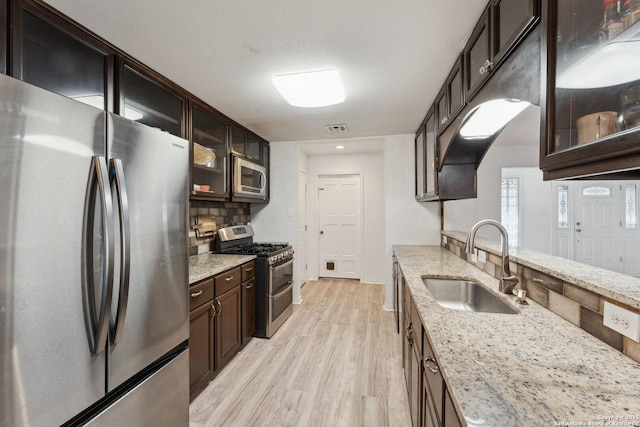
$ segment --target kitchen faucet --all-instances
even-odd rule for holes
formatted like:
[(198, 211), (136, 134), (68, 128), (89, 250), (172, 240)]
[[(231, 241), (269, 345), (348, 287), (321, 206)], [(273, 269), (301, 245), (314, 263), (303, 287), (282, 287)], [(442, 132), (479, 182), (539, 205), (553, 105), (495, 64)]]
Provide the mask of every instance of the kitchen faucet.
[(502, 246), (501, 273), (499, 288), (500, 292), (507, 294), (513, 293), (514, 288), (518, 283), (518, 279), (510, 271), (508, 253), (508, 235), (506, 229), (497, 221), (489, 219), (485, 219), (478, 222), (471, 228), (466, 241), (464, 249), (465, 253), (470, 254), (474, 252), (474, 246), (475, 236), (479, 228), (484, 225), (492, 225), (496, 227), (500, 233)]

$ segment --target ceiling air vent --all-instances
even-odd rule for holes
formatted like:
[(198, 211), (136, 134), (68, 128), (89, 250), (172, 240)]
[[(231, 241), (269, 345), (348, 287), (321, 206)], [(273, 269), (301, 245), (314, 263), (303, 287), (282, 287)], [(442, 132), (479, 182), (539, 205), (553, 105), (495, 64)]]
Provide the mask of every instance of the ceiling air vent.
[(348, 129), (346, 124), (336, 124), (332, 125), (325, 125), (326, 130), (330, 133), (343, 133), (348, 132)]

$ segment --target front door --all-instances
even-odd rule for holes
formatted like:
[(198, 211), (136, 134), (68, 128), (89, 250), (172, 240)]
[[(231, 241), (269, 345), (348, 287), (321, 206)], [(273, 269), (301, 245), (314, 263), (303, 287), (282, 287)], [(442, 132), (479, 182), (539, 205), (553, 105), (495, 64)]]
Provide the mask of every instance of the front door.
[(581, 185), (576, 194), (575, 227), (575, 260), (591, 265), (615, 271), (621, 271), (621, 256), (618, 242), (620, 242), (620, 226), (618, 193), (615, 186), (611, 184), (598, 184), (588, 183)]
[(356, 174), (347, 175), (319, 175), (317, 191), (318, 195), (319, 267), (319, 277), (345, 278), (359, 279), (361, 270), (361, 176)]

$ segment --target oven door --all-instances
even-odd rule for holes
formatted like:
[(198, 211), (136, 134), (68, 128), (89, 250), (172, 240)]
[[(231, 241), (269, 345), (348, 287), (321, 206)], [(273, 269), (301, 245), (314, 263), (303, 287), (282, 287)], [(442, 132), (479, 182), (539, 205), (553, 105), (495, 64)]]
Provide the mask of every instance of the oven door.
[(291, 314), (293, 311), (293, 299), (292, 294), (293, 282), (292, 278), (293, 272), (293, 259), (282, 264), (270, 268), (268, 295), (269, 303), (268, 312), (267, 337), (271, 337), (275, 332)]
[(248, 160), (233, 155), (233, 192), (232, 196), (237, 196), (261, 199), (266, 199), (266, 183), (267, 185), (266, 169), (262, 166)]

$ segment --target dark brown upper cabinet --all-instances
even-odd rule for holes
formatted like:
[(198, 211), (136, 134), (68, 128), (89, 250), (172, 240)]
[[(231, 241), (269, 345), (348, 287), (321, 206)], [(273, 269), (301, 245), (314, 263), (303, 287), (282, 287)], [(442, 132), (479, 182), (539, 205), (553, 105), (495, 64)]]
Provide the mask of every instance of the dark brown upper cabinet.
[(493, 61), (495, 65), (501, 63), (504, 58), (509, 55), (518, 44), (540, 20), (540, 0), (494, 0), (493, 9), (493, 16), (492, 20), (494, 28), (493, 34), (494, 38), (493, 44), (494, 50)]
[(7, 22), (7, 4), (6, 0), (0, 0), (0, 73), (6, 74), (7, 70), (6, 68), (7, 60), (7, 33), (8, 29)]
[(541, 96), (542, 120), (540, 163), (545, 179), (576, 178), (591, 176), (618, 179), (640, 179), (640, 68), (634, 65), (635, 53), (625, 50), (640, 43), (640, 22), (634, 22), (633, 16), (624, 16), (624, 8), (620, 15), (616, 7), (606, 10), (602, 0), (585, 0), (578, 3), (568, 0), (548, 1), (543, 2), (543, 33), (542, 84), (543, 90)]
[(12, 26), (12, 66), (10, 72), (12, 76), (29, 83), (102, 109), (113, 111), (113, 69), (114, 53), (108, 46), (47, 9), (26, 1), (24, 2), (12, 2)]
[(191, 126), (190, 137), (192, 144), (192, 167), (191, 174), (192, 184), (191, 199), (229, 200), (229, 146), (228, 141), (229, 125), (227, 119), (205, 104), (191, 100), (190, 105)]
[(464, 105), (463, 70), (463, 56), (460, 55), (451, 70), (441, 90), (438, 94), (435, 101), (437, 120), (437, 131), (439, 132), (448, 126), (451, 120), (461, 109)]
[(121, 60), (119, 66), (120, 84), (118, 114), (125, 117), (143, 124), (160, 129), (180, 137), (185, 137), (186, 98), (168, 85), (164, 78), (140, 66), (129, 63)]
[(416, 157), (415, 161), (416, 171), (416, 199), (420, 201), (428, 200), (437, 196), (437, 154), (436, 139), (435, 116), (433, 107), (428, 113), (416, 134), (415, 141), (415, 149)]
[(231, 126), (231, 146), (234, 153), (239, 154), (253, 161), (262, 165), (265, 165), (265, 152), (264, 145), (269, 143), (268, 142), (249, 131), (237, 125), (233, 124)]
[(464, 88), (467, 99), (471, 99), (487, 80), (492, 69), (493, 63), (493, 56), (494, 50), (492, 46), (493, 41), (491, 27), (491, 5), (488, 5), (473, 31), (463, 51), (464, 61)]

